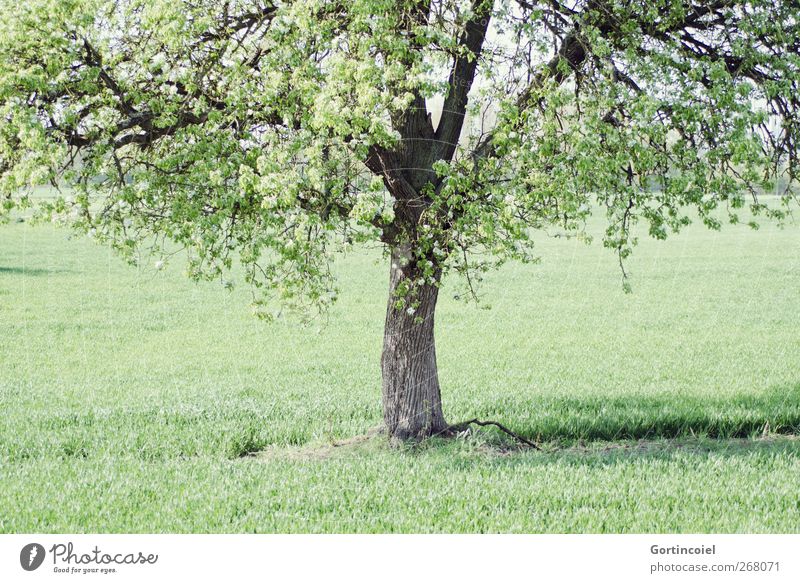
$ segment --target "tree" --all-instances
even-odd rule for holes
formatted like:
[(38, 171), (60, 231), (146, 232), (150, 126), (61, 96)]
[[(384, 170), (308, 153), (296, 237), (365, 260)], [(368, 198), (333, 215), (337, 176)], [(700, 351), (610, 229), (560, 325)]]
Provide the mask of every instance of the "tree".
[[(598, 209), (609, 217), (603, 243), (624, 260), (637, 241), (631, 230), (638, 221), (659, 240), (684, 227), (695, 213), (711, 228), (739, 220), (740, 209), (778, 220), (787, 214), (798, 169), (800, 49), (800, 7), (796, 1), (741, 0), (470, 0), (302, 0), (28, 0), (23, 3), (2, 0), (5, 17), (0, 27), (0, 182), (5, 210), (31, 203), (29, 188), (45, 182), (70, 189), (43, 207), (137, 260), (144, 245), (164, 252), (176, 243), (188, 252), (190, 271), (195, 277), (218, 277), (239, 258), (258, 295), (257, 305), (268, 315), (272, 301), (323, 308), (335, 299), (336, 285), (328, 267), (332, 255), (362, 241), (380, 241), (389, 257), (390, 271), (382, 364), (384, 422), (389, 435), (400, 440), (447, 433), (436, 367), (434, 316), (440, 283), (447, 272), (457, 272), (471, 294), (482, 272), (508, 259), (532, 260), (532, 231), (545, 228), (580, 236), (586, 216)], [(767, 204), (761, 194), (779, 183), (786, 186), (778, 200)]]

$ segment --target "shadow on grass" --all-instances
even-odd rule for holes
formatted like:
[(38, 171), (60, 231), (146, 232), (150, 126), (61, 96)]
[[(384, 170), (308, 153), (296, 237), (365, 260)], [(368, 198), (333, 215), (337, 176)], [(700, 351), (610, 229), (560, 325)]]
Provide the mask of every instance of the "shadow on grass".
[(638, 460), (647, 461), (667, 460), (679, 456), (726, 458), (781, 455), (800, 456), (800, 383), (772, 389), (759, 395), (740, 395), (724, 399), (672, 396), (600, 399), (584, 398), (537, 400), (530, 405), (536, 412), (527, 427), (521, 422), (518, 408), (513, 415), (504, 415), (502, 409), (483, 411), (479, 418), (501, 421), (514, 431), (540, 444), (540, 451), (528, 447), (492, 427), (482, 428), (473, 427), (458, 438), (431, 438), (418, 442), (391, 446), (386, 436), (376, 433), (326, 442), (308, 442), (292, 446), (270, 446), (256, 453), (249, 452), (248, 458), (268, 461), (277, 459), (308, 462), (366, 457), (391, 450), (401, 455), (435, 458), (448, 465), (469, 467), (477, 462), (503, 465), (564, 463), (579, 465), (632, 463)]
[[(478, 411), (476, 417), (497, 420), (530, 440), (563, 442), (667, 439), (698, 436), (722, 439), (747, 438), (765, 434), (800, 435), (800, 383), (792, 385), (779, 387), (758, 395), (741, 395), (725, 398), (694, 397), (686, 395), (641, 396), (622, 398), (560, 398), (531, 400), (527, 405), (520, 404), (514, 416), (504, 416), (502, 409)], [(519, 410), (527, 408), (534, 412), (527, 423), (520, 419)]]
[(43, 276), (66, 272), (68, 270), (62, 269), (48, 269), (36, 268), (14, 267), (4, 267), (0, 266), (0, 275), (11, 275), (34, 276)]
[[(386, 435), (357, 435), (351, 418), (325, 432), (324, 417), (307, 418), (297, 415), (296, 405), (290, 402), (257, 405), (232, 402), (218, 403), (175, 403), (165, 407), (47, 410), (33, 415), (26, 412), (27, 424), (24, 431), (13, 431), (0, 425), (0, 457), (10, 461), (46, 456), (87, 457), (112, 451), (149, 460), (213, 456), (231, 459), (260, 457), (303, 460), (337, 458), (344, 454), (361, 456), (390, 447)], [(486, 406), (475, 410), (477, 418), (498, 420), (512, 430), (542, 445), (546, 452), (558, 454), (555, 459), (574, 455), (581, 459), (652, 455), (651, 451), (679, 451), (675, 444), (687, 439), (713, 446), (732, 446), (734, 451), (748, 451), (749, 442), (765, 443), (764, 447), (774, 447), (762, 439), (780, 437), (800, 454), (800, 383), (753, 395), (740, 395), (725, 399), (693, 398), (682, 396), (635, 397), (603, 399), (595, 397), (561, 399), (521, 398), (512, 406)], [(531, 451), (493, 428), (485, 428), (460, 438), (428, 440), (420, 445), (396, 448), (411, 454), (440, 451), (453, 456), (485, 449), (495, 457)], [(378, 421), (376, 406), (374, 418), (367, 414), (363, 419), (363, 429)]]

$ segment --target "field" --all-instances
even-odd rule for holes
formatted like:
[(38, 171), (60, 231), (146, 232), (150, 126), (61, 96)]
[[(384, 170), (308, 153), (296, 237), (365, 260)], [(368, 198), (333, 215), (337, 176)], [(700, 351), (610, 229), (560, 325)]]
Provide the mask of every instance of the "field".
[(483, 308), (455, 301), (451, 283), (443, 291), (437, 317), (438, 352), (446, 415), (453, 422), (475, 417), (494, 419), (543, 444), (544, 452), (520, 450), (490, 429), (461, 440), (432, 440), (416, 447), (391, 448), (381, 437), (363, 437), (380, 424), (379, 359), (388, 275), (379, 251), (363, 249), (336, 264), (343, 293), (328, 318), (304, 327), (292, 317), (266, 324), (250, 316), (248, 289), (187, 281), (179, 258), (162, 271), (127, 266), (107, 249), (51, 226), (31, 226), (25, 221), (0, 228), (0, 532), (800, 532), (800, 238), (799, 227), (727, 228), (715, 233), (697, 226), (666, 242), (643, 241), (630, 261), (634, 294), (623, 294), (615, 256), (599, 245), (539, 236), (541, 265), (508, 265), (485, 280)]

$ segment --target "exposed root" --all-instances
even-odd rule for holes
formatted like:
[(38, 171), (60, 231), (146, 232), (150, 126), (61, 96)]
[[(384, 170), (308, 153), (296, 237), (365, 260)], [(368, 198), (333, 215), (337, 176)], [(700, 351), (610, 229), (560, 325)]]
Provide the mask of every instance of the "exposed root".
[(498, 422), (489, 420), (483, 421), (476, 418), (467, 421), (451, 425), (447, 428), (446, 433), (450, 434), (454, 434), (462, 432), (468, 429), (470, 425), (485, 426), (495, 426), (503, 432), (520, 442), (534, 449), (541, 451), (541, 448), (537, 444), (514, 432)]

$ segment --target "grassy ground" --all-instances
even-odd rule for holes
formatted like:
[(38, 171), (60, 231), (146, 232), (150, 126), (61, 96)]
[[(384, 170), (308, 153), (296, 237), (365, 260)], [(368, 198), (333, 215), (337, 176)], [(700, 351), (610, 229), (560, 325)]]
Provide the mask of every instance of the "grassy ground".
[(381, 439), (351, 440), (380, 424), (379, 357), (388, 273), (377, 252), (362, 251), (337, 264), (343, 292), (327, 323), (306, 328), (286, 319), (267, 325), (250, 317), (247, 289), (192, 283), (182, 277), (180, 261), (161, 272), (127, 267), (105, 249), (53, 227), (19, 224), (0, 227), (0, 532), (456, 531), (571, 532), (705, 531), (799, 531), (800, 526), (800, 441), (790, 435), (800, 433), (800, 238), (799, 228), (728, 229), (716, 234), (697, 227), (665, 243), (643, 242), (632, 261), (634, 294), (623, 295), (614, 255), (597, 245), (541, 238), (541, 266), (508, 266), (485, 281), (486, 310), (454, 301), (452, 286), (444, 290), (437, 318), (438, 351), (446, 412), (452, 422), (477, 416), (499, 420), (518, 432), (546, 443), (547, 453), (511, 451), (490, 431), (469, 439), (392, 450)]

